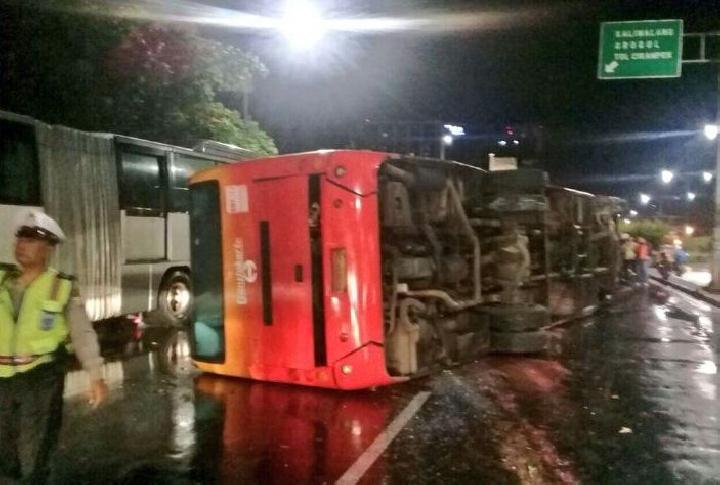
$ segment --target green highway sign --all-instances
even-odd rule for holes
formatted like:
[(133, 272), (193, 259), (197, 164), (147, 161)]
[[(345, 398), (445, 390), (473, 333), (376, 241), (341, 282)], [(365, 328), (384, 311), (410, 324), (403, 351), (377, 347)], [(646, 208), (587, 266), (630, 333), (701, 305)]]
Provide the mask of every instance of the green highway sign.
[(601, 23), (598, 74), (598, 79), (658, 78), (675, 77), (681, 76), (682, 56), (683, 20), (650, 20), (648, 21), (607, 22)]

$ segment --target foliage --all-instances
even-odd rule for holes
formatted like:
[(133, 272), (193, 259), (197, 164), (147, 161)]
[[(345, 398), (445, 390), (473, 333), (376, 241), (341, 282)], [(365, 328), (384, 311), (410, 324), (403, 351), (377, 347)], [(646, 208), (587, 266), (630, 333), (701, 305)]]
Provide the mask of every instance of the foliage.
[(666, 242), (663, 240), (670, 231), (670, 226), (661, 221), (652, 219), (635, 219), (629, 224), (621, 223), (620, 228), (621, 232), (630, 234), (632, 236), (645, 238), (655, 249)]
[(179, 144), (189, 145), (198, 140), (205, 139), (212, 139), (236, 145), (250, 150), (259, 155), (270, 155), (278, 153), (273, 141), (265, 132), (261, 130), (257, 122), (241, 119), (237, 111), (229, 110), (220, 103), (199, 103), (183, 111), (178, 110), (174, 115), (173, 124), (181, 128), (182, 132), (187, 136), (187, 140), (178, 140)]
[(711, 236), (698, 236), (696, 237), (689, 238), (684, 241), (684, 248), (688, 253), (692, 261), (703, 261), (709, 259), (712, 252), (713, 241)]
[[(108, 4), (97, 4), (88, 0), (48, 0), (0, 5), (0, 18), (4, 19), (0, 39), (0, 108), (29, 115), (51, 123), (63, 124), (87, 130), (105, 131), (165, 142), (190, 146), (204, 138), (243, 146), (262, 154), (277, 153), (273, 142), (257, 123), (243, 120), (233, 108), (241, 105), (242, 96), (252, 91), (253, 82), (267, 74), (267, 70), (258, 58), (235, 47), (202, 37), (191, 29), (132, 20), (132, 6), (108, 16)], [(230, 105), (220, 104), (220, 97)]]

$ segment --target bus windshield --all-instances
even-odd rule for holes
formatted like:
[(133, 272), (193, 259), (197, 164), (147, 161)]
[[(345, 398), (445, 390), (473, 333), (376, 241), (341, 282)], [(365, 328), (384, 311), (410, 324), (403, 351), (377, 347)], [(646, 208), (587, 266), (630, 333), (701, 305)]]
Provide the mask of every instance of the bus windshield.
[(221, 239), (221, 221), (219, 187), (217, 182), (203, 182), (191, 186), (191, 205), (193, 209), (190, 222), (191, 230), (191, 256), (195, 264), (193, 268), (193, 275), (195, 302), (195, 315), (192, 326), (194, 357), (198, 360), (208, 362), (224, 362), (225, 337), (223, 311), (222, 252)]

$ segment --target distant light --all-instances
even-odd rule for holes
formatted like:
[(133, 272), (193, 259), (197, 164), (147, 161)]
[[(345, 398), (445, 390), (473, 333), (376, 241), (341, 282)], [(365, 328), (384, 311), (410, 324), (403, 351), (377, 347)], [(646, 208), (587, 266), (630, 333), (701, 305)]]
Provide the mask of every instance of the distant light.
[(288, 0), (285, 6), (285, 11), (279, 25), (279, 30), (287, 39), (293, 49), (302, 50), (308, 50), (316, 45), (327, 32), (327, 25), (319, 9), (308, 1), (302, 0)]
[(651, 196), (647, 194), (641, 193), (639, 196), (639, 197), (641, 204), (646, 205), (652, 200)]
[(506, 146), (507, 144), (508, 143), (504, 140), (500, 140), (496, 143), (498, 143), (498, 145), (502, 146)]
[(682, 247), (682, 240), (678, 239), (674, 239), (673, 241), (673, 245), (677, 247)]
[(705, 183), (709, 183), (713, 178), (713, 173), (708, 171), (703, 171), (702, 176)]
[(674, 173), (670, 170), (666, 169), (662, 169), (660, 173), (661, 179), (664, 184), (668, 184), (671, 183), (674, 177)]
[(445, 123), (444, 128), (454, 137), (465, 136), (464, 127), (458, 125), (446, 124)]
[(687, 192), (687, 200), (692, 202), (693, 201), (695, 200), (696, 196), (697, 195), (693, 192)]
[(694, 234), (695, 230), (695, 229), (693, 226), (687, 225), (685, 227), (685, 233), (687, 236), (691, 236)]
[(453, 144), (453, 136), (448, 134), (442, 137), (442, 141), (444, 144), (449, 146)]
[(508, 126), (506, 126), (505, 129), (505, 133), (509, 136), (513, 136), (514, 134), (514, 130), (512, 127)]
[(630, 217), (636, 217), (638, 215), (638, 211), (634, 210), (630, 210), (629, 213)]
[(715, 140), (717, 137), (720, 130), (720, 126), (719, 128), (718, 125), (714, 124), (706, 124), (703, 131), (705, 136), (708, 140)]
[(487, 155), (491, 158), (495, 157), (495, 153), (490, 153)]
[(630, 225), (632, 223), (631, 219), (627, 218), (624, 218), (623, 221), (625, 225)]
[(521, 143), (517, 140), (513, 140), (513, 144), (515, 145), (519, 145)]

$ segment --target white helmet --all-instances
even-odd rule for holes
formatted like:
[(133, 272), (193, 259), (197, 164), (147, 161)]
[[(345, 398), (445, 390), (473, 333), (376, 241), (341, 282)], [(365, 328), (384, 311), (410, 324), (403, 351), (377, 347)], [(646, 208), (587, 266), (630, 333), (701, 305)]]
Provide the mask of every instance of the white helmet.
[(45, 240), (54, 245), (61, 242), (65, 241), (66, 237), (61, 228), (53, 218), (42, 212), (36, 211), (30, 211), (20, 222), (15, 233), (16, 237), (26, 237)]

